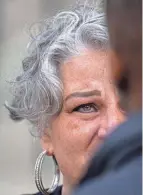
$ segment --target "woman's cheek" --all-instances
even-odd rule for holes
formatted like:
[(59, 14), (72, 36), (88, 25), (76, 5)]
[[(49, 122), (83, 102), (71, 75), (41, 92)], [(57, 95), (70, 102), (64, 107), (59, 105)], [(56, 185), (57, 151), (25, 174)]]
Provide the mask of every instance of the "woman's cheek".
[(80, 145), (80, 143), (82, 144), (82, 148), (86, 149), (92, 142), (93, 141), (96, 139), (97, 139), (97, 135), (101, 125), (100, 122), (100, 120), (98, 119), (91, 121), (79, 121), (78, 124), (79, 126), (77, 131), (79, 132), (76, 135), (75, 133), (75, 137), (76, 143), (77, 141)]
[(93, 119), (95, 120), (89, 120), (89, 121), (81, 119), (74, 117), (68, 119), (64, 120), (63, 119), (63, 123), (60, 122), (60, 125), (55, 125), (59, 127), (54, 131), (55, 137), (54, 142), (56, 142), (55, 145), (61, 144), (61, 147), (65, 148), (70, 151), (73, 150), (77, 150), (77, 145), (79, 150), (86, 150), (87, 148), (96, 137), (101, 124), (99, 123), (101, 122), (99, 118), (100, 117)]

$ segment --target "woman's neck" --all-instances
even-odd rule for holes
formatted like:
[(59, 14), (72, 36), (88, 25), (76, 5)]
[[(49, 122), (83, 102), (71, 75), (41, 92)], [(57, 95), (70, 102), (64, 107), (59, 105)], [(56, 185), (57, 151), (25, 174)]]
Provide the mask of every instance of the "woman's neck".
[(62, 193), (61, 195), (70, 195), (73, 188), (73, 184), (72, 186), (65, 178), (63, 178), (63, 182)]

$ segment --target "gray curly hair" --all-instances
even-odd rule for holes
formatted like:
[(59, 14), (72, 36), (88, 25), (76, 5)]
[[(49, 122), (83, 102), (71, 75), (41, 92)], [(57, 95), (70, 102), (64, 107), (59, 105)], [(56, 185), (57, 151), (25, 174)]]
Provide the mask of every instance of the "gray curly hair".
[(102, 50), (106, 50), (108, 47), (108, 34), (107, 27), (105, 21), (105, 17), (104, 13), (101, 13), (96, 6), (91, 6), (87, 5), (78, 5), (70, 11), (66, 11), (58, 13), (57, 15), (48, 20), (43, 21), (44, 25), (40, 33), (36, 36), (32, 37), (32, 41), (28, 49), (29, 55), (24, 59), (22, 63), (23, 67), (23, 73), (17, 77), (12, 86), (14, 98), (11, 105), (7, 103), (5, 104), (6, 108), (10, 111), (10, 115), (13, 120), (17, 120), (26, 119), (31, 122), (36, 129), (37, 129), (40, 136), (44, 133), (45, 128), (50, 125), (50, 121), (51, 117), (57, 114), (60, 110), (62, 106), (62, 94), (63, 90), (62, 81), (60, 78), (59, 66), (63, 63), (70, 57), (77, 55), (79, 55), (82, 50), (90, 48)]

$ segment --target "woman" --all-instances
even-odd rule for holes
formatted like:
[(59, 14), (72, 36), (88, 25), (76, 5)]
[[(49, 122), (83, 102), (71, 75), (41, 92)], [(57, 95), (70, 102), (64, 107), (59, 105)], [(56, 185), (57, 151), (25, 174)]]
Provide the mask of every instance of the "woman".
[[(45, 20), (45, 26), (42, 31), (37, 37), (33, 38), (32, 42), (30, 46), (29, 55), (23, 62), (23, 72), (16, 80), (14, 88), (15, 96), (11, 106), (6, 105), (11, 113), (11, 117), (16, 120), (24, 118), (30, 121), (36, 129), (41, 139), (42, 147), (45, 152), (39, 158), (43, 158), (44, 154), (55, 158), (59, 168), (63, 175), (63, 186), (52, 190), (54, 195), (57, 194), (65, 195), (70, 193), (72, 189), (78, 182), (86, 170), (88, 160), (91, 158), (93, 151), (97, 149), (111, 130), (119, 123), (123, 120), (123, 115), (119, 106), (119, 101), (116, 90), (112, 82), (111, 70), (109, 62), (109, 55), (108, 34), (104, 19), (104, 14), (99, 12), (95, 8), (85, 5), (86, 6), (79, 5), (71, 11), (63, 12), (58, 14), (49, 21)], [(37, 176), (39, 173), (39, 168), (41, 160), (36, 164)], [(49, 194), (45, 191), (41, 190), (43, 194)], [(36, 185), (39, 187), (41, 181)]]

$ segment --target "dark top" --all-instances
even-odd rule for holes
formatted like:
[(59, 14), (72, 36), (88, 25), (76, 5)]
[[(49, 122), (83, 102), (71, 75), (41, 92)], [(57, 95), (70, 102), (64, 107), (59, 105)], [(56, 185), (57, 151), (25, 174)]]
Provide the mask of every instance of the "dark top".
[[(51, 194), (49, 195), (61, 195), (62, 186), (60, 186)], [(26, 195), (44, 195), (42, 193), (38, 192), (39, 193), (29, 194), (23, 194)]]
[(100, 195), (142, 195), (142, 174), (141, 176), (142, 170), (142, 113), (138, 113), (129, 117), (128, 121), (118, 127), (117, 130), (112, 133), (107, 139), (103, 145), (98, 153), (96, 153), (92, 161), (86, 174), (73, 194), (76, 195), (85, 195), (89, 194), (91, 195), (95, 194)]

